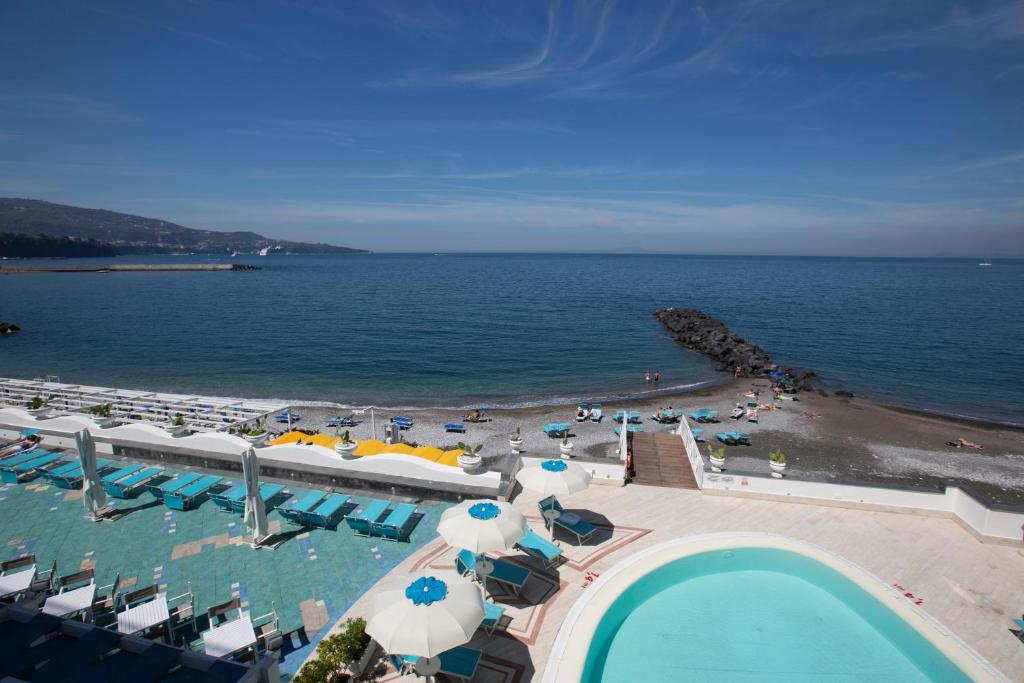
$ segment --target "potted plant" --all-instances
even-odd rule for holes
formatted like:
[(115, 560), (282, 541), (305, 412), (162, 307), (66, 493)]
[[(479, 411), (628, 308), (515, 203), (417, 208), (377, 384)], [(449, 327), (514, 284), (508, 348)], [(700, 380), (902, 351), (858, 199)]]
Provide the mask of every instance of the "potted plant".
[(567, 430), (563, 436), (562, 440), (559, 447), (562, 458), (567, 459), (572, 458), (572, 451), (574, 444), (569, 441), (569, 435)]
[(514, 454), (517, 454), (521, 452), (523, 444), (523, 440), (521, 436), (521, 429), (518, 425), (509, 438), (509, 444)]
[(243, 426), (241, 429), (241, 434), (243, 438), (251, 444), (258, 445), (265, 441), (268, 435), (262, 423), (263, 422), (257, 422), (253, 427)]
[(112, 403), (105, 403), (86, 408), (85, 412), (93, 416), (94, 421), (101, 427), (108, 427), (115, 421), (111, 419), (112, 413)]
[(354, 451), (359, 443), (352, 439), (348, 430), (345, 430), (339, 434), (339, 440), (335, 445), (335, 451), (341, 456), (346, 459), (350, 459), (354, 458)]
[(725, 459), (725, 447), (713, 448), (708, 444), (709, 457), (713, 472), (720, 472), (724, 469)]
[(783, 452), (779, 449), (775, 449), (769, 453), (769, 463), (772, 475), (772, 477), (778, 478), (782, 478), (784, 472), (786, 467), (785, 456)]
[(180, 413), (175, 413), (168, 423), (165, 426), (166, 431), (173, 436), (178, 436), (186, 430), (186, 425), (184, 420), (184, 416)]
[(26, 407), (27, 411), (36, 418), (43, 417), (49, 410), (46, 399), (41, 396), (37, 395), (27, 402)]
[(365, 633), (366, 621), (361, 618), (345, 620), (342, 631), (324, 638), (316, 648), (316, 658), (306, 663), (293, 680), (297, 683), (321, 683), (347, 680), (349, 676), (358, 678), (368, 673), (374, 661), (377, 645), (371, 645), (371, 638)]
[(482, 444), (475, 447), (459, 441), (458, 447), (462, 452), (457, 458), (458, 465), (465, 471), (471, 471), (479, 468), (482, 463), (483, 459), (479, 454), (482, 448)]

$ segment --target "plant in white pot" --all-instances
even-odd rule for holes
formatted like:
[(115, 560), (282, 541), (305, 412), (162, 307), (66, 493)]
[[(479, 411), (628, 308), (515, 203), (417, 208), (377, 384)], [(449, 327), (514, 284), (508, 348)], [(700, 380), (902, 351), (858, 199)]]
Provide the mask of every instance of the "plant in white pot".
[(724, 469), (725, 461), (725, 447), (713, 448), (708, 444), (709, 457), (713, 472), (720, 472)]
[(186, 430), (186, 425), (184, 420), (184, 416), (180, 413), (175, 413), (168, 423), (165, 426), (165, 430), (173, 436), (178, 436)]
[(523, 440), (521, 436), (521, 429), (518, 425), (509, 438), (509, 444), (514, 454), (517, 454), (521, 452), (523, 445)]
[(47, 404), (47, 400), (41, 396), (37, 395), (26, 403), (26, 410), (32, 415), (37, 418), (41, 417), (49, 412), (49, 408)]
[(268, 434), (262, 422), (257, 422), (253, 427), (243, 426), (242, 425), (241, 432), (242, 437), (251, 444), (258, 445), (264, 442), (268, 436)]
[(99, 427), (103, 428), (108, 427), (113, 425), (115, 421), (112, 417), (112, 403), (105, 403), (92, 406), (85, 409), (86, 413), (92, 416), (93, 421), (95, 421)]
[(339, 440), (335, 445), (335, 451), (345, 459), (354, 459), (354, 452), (358, 444), (355, 440), (352, 439), (348, 430), (344, 430), (338, 434)]
[(573, 443), (569, 441), (569, 435), (567, 430), (563, 436), (562, 440), (559, 447), (562, 458), (567, 459), (572, 457), (572, 452), (574, 445)]
[(775, 449), (769, 453), (769, 463), (772, 476), (776, 478), (782, 478), (784, 472), (786, 467), (785, 456), (783, 452), (779, 449)]
[(462, 451), (457, 458), (458, 465), (465, 471), (470, 471), (479, 468), (483, 461), (483, 459), (479, 454), (482, 448), (482, 444), (474, 447), (459, 441), (458, 448)]

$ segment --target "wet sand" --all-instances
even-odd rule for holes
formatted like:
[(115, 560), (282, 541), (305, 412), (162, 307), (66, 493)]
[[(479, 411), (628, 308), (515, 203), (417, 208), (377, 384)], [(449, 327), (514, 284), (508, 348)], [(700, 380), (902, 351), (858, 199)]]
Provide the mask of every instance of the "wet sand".
[[(541, 429), (548, 422), (573, 422), (574, 454), (587, 459), (616, 458), (617, 439), (611, 415), (618, 408), (641, 410), (645, 431), (667, 431), (674, 426), (659, 424), (649, 417), (661, 407), (672, 406), (690, 412), (700, 407), (719, 409), (721, 423), (701, 426), (710, 440), (719, 431), (745, 431), (751, 434), (752, 446), (726, 446), (726, 467), (732, 474), (768, 474), (767, 453), (778, 447), (787, 455), (787, 477), (809, 480), (872, 484), (939, 490), (948, 484), (967, 488), (985, 502), (1024, 509), (1024, 430), (921, 413), (875, 404), (859, 398), (849, 399), (805, 390), (796, 401), (780, 401), (778, 410), (760, 412), (758, 423), (729, 420), (729, 410), (752, 388), (760, 389), (760, 403), (772, 403), (768, 381), (738, 380), (729, 384), (686, 394), (604, 404), (602, 423), (575, 423), (575, 405), (489, 410), (484, 423), (465, 423), (461, 411), (442, 409), (374, 410), (377, 437), (383, 439), (384, 426), (395, 413), (413, 418), (416, 425), (402, 434), (405, 441), (454, 449), (459, 441), (484, 445), (484, 452), (509, 452), (508, 435), (520, 426), (526, 455), (557, 457), (559, 440), (547, 437)], [(324, 423), (331, 417), (350, 414), (351, 410), (300, 405), (296, 409), (302, 416), (296, 427), (330, 432)], [(349, 431), (356, 440), (371, 438), (370, 412), (356, 416), (361, 422)], [(950, 447), (945, 443), (962, 438), (985, 446), (981, 449)], [(466, 434), (445, 433), (443, 424), (458, 421), (466, 425)]]

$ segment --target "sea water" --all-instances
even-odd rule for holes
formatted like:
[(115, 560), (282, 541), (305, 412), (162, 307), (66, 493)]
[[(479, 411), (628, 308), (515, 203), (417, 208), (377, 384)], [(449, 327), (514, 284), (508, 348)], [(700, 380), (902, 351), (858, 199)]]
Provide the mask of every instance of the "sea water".
[(529, 405), (640, 396), (657, 389), (644, 381), (645, 372), (661, 371), (660, 390), (686, 389), (723, 379), (709, 361), (677, 346), (651, 314), (661, 306), (701, 308), (767, 350), (777, 362), (815, 369), (827, 384), (892, 403), (1007, 422), (1024, 423), (1024, 261), (997, 261), (985, 268), (970, 260), (574, 255), (499, 255), (367, 254), (330, 256), (162, 257), (121, 258), (125, 262), (240, 262), (260, 265), (257, 272), (52, 273), (0, 276), (0, 319), (21, 324), (21, 333), (0, 339), (0, 376), (27, 378), (55, 374), (66, 382), (189, 393), (331, 401), (354, 405), (411, 406)]

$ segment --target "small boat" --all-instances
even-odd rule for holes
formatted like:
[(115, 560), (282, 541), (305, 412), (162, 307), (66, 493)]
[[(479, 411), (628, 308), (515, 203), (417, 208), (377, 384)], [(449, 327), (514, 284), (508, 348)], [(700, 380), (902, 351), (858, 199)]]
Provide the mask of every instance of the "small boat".
[(981, 262), (977, 264), (980, 266), (992, 266), (992, 264), (993, 263), (985, 261), (987, 262)]

